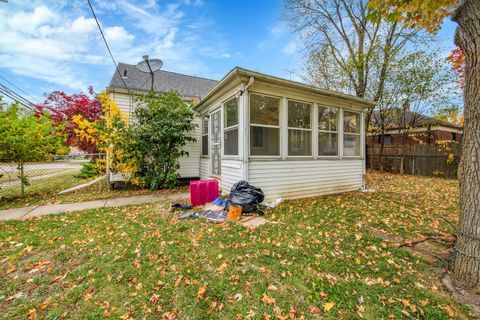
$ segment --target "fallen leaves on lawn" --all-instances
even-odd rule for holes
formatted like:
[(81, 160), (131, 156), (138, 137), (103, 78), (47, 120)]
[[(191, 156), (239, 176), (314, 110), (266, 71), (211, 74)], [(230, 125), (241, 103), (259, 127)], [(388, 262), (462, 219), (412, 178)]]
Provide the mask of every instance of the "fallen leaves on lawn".
[(197, 301), (203, 300), (208, 287), (208, 285), (203, 285), (205, 286), (200, 287), (197, 292)]
[(37, 314), (36, 309), (30, 309), (27, 314), (27, 319), (30, 320), (36, 320), (37, 316)]
[(274, 298), (270, 297), (266, 294), (264, 293), (262, 297), (262, 299), (261, 299), (264, 304), (269, 305), (275, 304), (275, 302), (276, 302)]
[(326, 302), (328, 303), (324, 303), (323, 306), (324, 311), (327, 312), (331, 310), (335, 305), (335, 303), (333, 302)]

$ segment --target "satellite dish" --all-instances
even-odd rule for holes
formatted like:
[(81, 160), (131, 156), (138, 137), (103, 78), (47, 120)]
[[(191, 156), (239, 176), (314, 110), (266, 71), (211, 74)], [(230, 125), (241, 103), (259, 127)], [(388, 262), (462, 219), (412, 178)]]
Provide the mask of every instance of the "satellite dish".
[(143, 72), (148, 73), (150, 73), (151, 77), (151, 89), (153, 92), (154, 88), (154, 72), (155, 72), (162, 68), (163, 64), (162, 60), (158, 59), (149, 59), (149, 55), (144, 55), (143, 58), (144, 60), (141, 61), (136, 64), (136, 68)]
[(158, 59), (150, 59), (146, 59), (141, 61), (136, 64), (136, 67), (141, 71), (147, 73), (149, 73), (157, 71), (162, 68), (163, 64), (162, 60)]

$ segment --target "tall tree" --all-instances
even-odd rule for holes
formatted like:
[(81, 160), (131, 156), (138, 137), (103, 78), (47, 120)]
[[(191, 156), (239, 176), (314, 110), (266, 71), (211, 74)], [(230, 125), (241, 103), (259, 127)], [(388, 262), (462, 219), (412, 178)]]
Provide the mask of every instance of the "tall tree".
[[(392, 61), (386, 78), (384, 91), (378, 103), (377, 108), (372, 117), (378, 133), (382, 137), (388, 127), (397, 127), (400, 135), (403, 152), (401, 160), (401, 172), (403, 172), (405, 156), (408, 142), (412, 134), (412, 129), (420, 125), (425, 118), (424, 114), (448, 104), (457, 93), (457, 86), (451, 82), (452, 73), (444, 59), (440, 58), (437, 52), (418, 51), (404, 54)], [(383, 157), (383, 140), (380, 138), (380, 157)]]
[(36, 106), (39, 113), (48, 112), (55, 125), (62, 125), (67, 135), (67, 138), (66, 142), (67, 146), (75, 146), (88, 153), (95, 153), (98, 151), (96, 145), (84, 140), (79, 139), (75, 132), (78, 128), (77, 124), (73, 121), (74, 117), (80, 115), (85, 119), (91, 122), (98, 120), (102, 115), (102, 106), (91, 86), (88, 94), (82, 93), (82, 92), (69, 95), (62, 91), (54, 91), (46, 95), (45, 101), (41, 104)]
[[(299, 33), (304, 39), (309, 53), (308, 58), (307, 69), (309, 76), (307, 80), (313, 84), (377, 101), (381, 98), (384, 89), (389, 67), (392, 61), (407, 44), (416, 39), (419, 32), (405, 27), (400, 23), (388, 21), (382, 18), (373, 20), (368, 18), (369, 12), (364, 0), (285, 0), (286, 14), (295, 31)], [(368, 124), (373, 109), (367, 113)]]
[(460, 207), (459, 227), (457, 241), (455, 248), (456, 253), (454, 271), (456, 278), (468, 286), (480, 288), (480, 130), (480, 6), (477, 0), (464, 0), (460, 2), (456, 0), (370, 0), (369, 6), (374, 14), (383, 16), (399, 22), (404, 21), (416, 28), (423, 28), (432, 32), (437, 31), (445, 17), (453, 13), (453, 19), (458, 25), (455, 35), (455, 43), (463, 52), (465, 59), (464, 115), (464, 131), (462, 147), (462, 156), (459, 167)]

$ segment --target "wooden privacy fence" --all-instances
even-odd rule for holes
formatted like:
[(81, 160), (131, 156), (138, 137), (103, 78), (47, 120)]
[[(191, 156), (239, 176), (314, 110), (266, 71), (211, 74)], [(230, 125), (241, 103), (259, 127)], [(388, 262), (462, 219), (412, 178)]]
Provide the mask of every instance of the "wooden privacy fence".
[(381, 149), (379, 145), (371, 146), (366, 146), (367, 156), (367, 168), (380, 169), (383, 162), (383, 169), (390, 172), (401, 173), (403, 168), (403, 173), (415, 175), (428, 176), (440, 176), (452, 178), (456, 178), (461, 152), (461, 145), (457, 143), (440, 143), (442, 144), (418, 145), (384, 145), (383, 156), (381, 156)]

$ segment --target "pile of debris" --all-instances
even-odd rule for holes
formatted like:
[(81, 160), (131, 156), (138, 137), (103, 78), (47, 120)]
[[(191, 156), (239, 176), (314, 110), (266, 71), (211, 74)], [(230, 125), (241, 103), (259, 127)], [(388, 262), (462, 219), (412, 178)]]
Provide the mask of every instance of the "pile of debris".
[[(227, 220), (236, 221), (240, 220), (244, 216), (261, 216), (265, 214), (260, 207), (274, 207), (283, 201), (279, 199), (269, 204), (263, 204), (264, 194), (262, 190), (249, 184), (247, 181), (241, 180), (233, 185), (230, 193), (228, 197), (218, 197), (218, 191), (217, 191), (215, 200), (202, 204), (202, 211), (198, 212), (194, 211), (194, 205), (190, 204), (176, 202), (172, 204), (172, 210), (178, 210), (187, 211), (176, 216), (180, 219), (188, 219), (205, 218), (208, 222), (221, 223)], [(198, 204), (201, 197), (197, 194), (202, 191), (198, 188), (191, 188), (191, 202)], [(212, 187), (206, 186), (205, 188), (212, 190)], [(210, 197), (213, 195), (210, 190)]]

